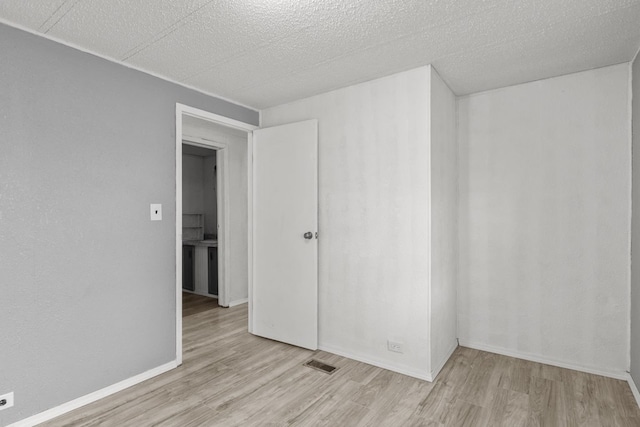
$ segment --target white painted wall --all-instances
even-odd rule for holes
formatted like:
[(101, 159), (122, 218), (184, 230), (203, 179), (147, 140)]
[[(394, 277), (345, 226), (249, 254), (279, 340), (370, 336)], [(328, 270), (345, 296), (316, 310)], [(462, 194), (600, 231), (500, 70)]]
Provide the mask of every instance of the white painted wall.
[[(319, 339), (320, 348), (424, 378), (429, 374), (429, 223), (429, 93), (430, 81), (429, 66), (312, 97), (262, 111), (262, 128), (316, 117), (319, 121)], [(404, 342), (404, 355), (387, 351), (387, 338)]]
[(182, 168), (183, 214), (204, 214), (204, 198), (203, 175), (203, 157), (192, 155), (182, 154)]
[(230, 266), (226, 276), (229, 283), (229, 300), (231, 304), (235, 302), (245, 300), (248, 296), (248, 184), (247, 180), (248, 174), (247, 164), (248, 146), (247, 137), (236, 131), (226, 131), (221, 127), (206, 121), (185, 116), (183, 120), (183, 135), (198, 137), (228, 144), (229, 210), (229, 235), (227, 236), (229, 244), (229, 258)]
[(632, 144), (633, 159), (632, 196), (633, 203), (632, 212), (631, 238), (632, 242), (631, 279), (631, 309), (630, 344), (631, 348), (630, 355), (630, 371), (636, 385), (640, 385), (640, 60), (638, 54), (631, 65), (632, 69), (632, 131), (633, 135)]
[(434, 379), (457, 345), (457, 257), (458, 231), (457, 227), (458, 207), (458, 155), (456, 135), (456, 97), (440, 77), (434, 68), (431, 68), (431, 117), (431, 196), (431, 281), (430, 311), (431, 315), (431, 372)]
[(459, 98), (460, 187), (460, 238), (459, 335), (461, 343), (613, 373), (622, 373), (629, 368), (629, 285), (630, 173), (628, 63)]

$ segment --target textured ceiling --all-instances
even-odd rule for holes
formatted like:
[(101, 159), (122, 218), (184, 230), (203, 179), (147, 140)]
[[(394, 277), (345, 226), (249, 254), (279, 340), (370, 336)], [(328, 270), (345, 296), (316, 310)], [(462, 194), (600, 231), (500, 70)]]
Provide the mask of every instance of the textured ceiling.
[(427, 64), (432, 63), (457, 95), (461, 95), (553, 76), (629, 61), (640, 47), (640, 0), (276, 0), (0, 0), (0, 18), (107, 57), (219, 96), (259, 109), (275, 105)]

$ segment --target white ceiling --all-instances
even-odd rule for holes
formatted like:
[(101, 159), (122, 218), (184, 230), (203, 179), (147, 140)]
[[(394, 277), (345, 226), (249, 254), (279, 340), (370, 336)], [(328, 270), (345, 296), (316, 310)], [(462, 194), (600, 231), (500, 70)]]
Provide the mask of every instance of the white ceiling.
[(623, 62), (630, 61), (640, 46), (640, 0), (275, 0), (1, 0), (0, 18), (107, 57), (219, 96), (259, 109), (432, 63), (457, 95), (461, 95)]

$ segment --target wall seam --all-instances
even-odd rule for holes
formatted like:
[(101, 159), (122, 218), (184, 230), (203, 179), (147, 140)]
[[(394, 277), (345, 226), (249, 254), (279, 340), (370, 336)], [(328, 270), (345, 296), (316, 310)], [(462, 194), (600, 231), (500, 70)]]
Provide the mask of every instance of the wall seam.
[(629, 150), (630, 156), (629, 173), (630, 181), (628, 198), (629, 208), (629, 218), (628, 251), (629, 257), (628, 280), (628, 292), (629, 296), (628, 317), (628, 331), (627, 329), (628, 338), (627, 371), (631, 373), (631, 347), (632, 305), (633, 305), (632, 296), (632, 278), (633, 266), (632, 245), (633, 241), (632, 237), (633, 233), (633, 148), (633, 61), (629, 63), (628, 98), (628, 112), (629, 134)]
[(634, 64), (640, 53), (640, 46), (629, 64), (629, 106), (628, 110), (629, 124), (630, 153), (631, 157), (630, 166), (630, 202), (629, 225), (629, 285), (629, 302), (628, 320), (628, 342), (629, 346), (628, 357), (628, 371), (631, 378), (632, 344), (632, 331), (633, 281), (633, 219), (634, 221), (633, 210), (634, 170), (634, 150), (633, 143), (634, 139), (633, 110), (633, 97), (634, 93), (633, 88), (633, 78)]
[(427, 196), (428, 202), (428, 216), (427, 220), (428, 238), (428, 258), (427, 262), (428, 270), (427, 280), (428, 294), (428, 304), (427, 306), (428, 314), (427, 318), (429, 323), (427, 329), (428, 351), (427, 371), (430, 376), (432, 372), (432, 363), (433, 359), (432, 355), (433, 345), (432, 337), (433, 319), (432, 276), (433, 235), (432, 232), (432, 187), (433, 183), (432, 174), (432, 143), (433, 133), (432, 118), (433, 96), (433, 66), (429, 64), (428, 71), (428, 114), (427, 121), (429, 129), (428, 134), (428, 188), (428, 192)]
[(459, 304), (460, 272), (460, 241), (461, 237), (460, 232), (460, 202), (461, 198), (460, 183), (461, 170), (460, 165), (460, 142), (459, 131), (460, 127), (459, 120), (459, 97), (454, 94), (455, 104), (455, 133), (456, 155), (456, 238), (455, 242), (456, 260), (455, 266), (456, 270), (455, 284), (456, 312), (456, 337), (459, 346), (459, 317), (460, 311)]

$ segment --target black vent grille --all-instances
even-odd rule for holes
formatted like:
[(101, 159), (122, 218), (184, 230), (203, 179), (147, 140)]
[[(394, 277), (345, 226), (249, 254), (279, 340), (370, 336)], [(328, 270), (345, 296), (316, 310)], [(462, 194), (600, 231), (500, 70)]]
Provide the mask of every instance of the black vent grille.
[(313, 359), (303, 364), (306, 366), (317, 370), (325, 373), (330, 374), (334, 373), (338, 368), (314, 359)]

